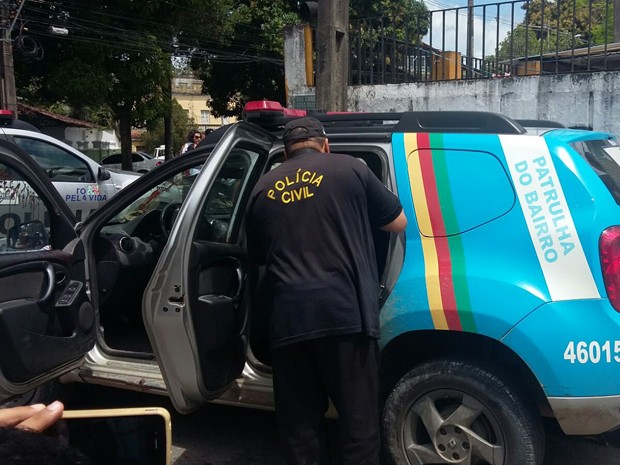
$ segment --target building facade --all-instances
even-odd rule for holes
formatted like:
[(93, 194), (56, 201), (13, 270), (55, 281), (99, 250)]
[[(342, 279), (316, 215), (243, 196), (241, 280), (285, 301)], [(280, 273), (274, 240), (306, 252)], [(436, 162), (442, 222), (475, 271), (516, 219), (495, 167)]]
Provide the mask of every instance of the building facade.
[(234, 122), (236, 118), (228, 117), (215, 117), (211, 112), (207, 104), (209, 97), (202, 93), (203, 81), (192, 77), (175, 77), (172, 82), (172, 96), (187, 113), (189, 118), (193, 121), (195, 127), (203, 132), (209, 129), (213, 130), (223, 125)]

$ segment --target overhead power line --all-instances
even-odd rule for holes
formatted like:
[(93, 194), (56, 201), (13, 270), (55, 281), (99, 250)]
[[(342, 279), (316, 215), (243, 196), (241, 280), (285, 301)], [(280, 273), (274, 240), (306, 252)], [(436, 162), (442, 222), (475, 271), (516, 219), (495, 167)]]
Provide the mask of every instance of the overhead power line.
[[(69, 14), (60, 22), (50, 15), (50, 11), (36, 3), (27, 9), (24, 19), (37, 35), (48, 37), (53, 36), (49, 29), (60, 24), (70, 32), (67, 36), (57, 39), (86, 43), (91, 43), (129, 52), (146, 53), (152, 51), (152, 47), (141, 47), (144, 38), (155, 38), (150, 43), (163, 50), (170, 50), (170, 38), (165, 31), (170, 28), (169, 24), (162, 23), (107, 13), (97, 13), (101, 20), (88, 19), (78, 16), (77, 13), (92, 12), (83, 8), (83, 4), (68, 10)], [(283, 59), (271, 51), (262, 55), (254, 46), (261, 41), (258, 28), (251, 26), (240, 27), (241, 34), (237, 33), (236, 38), (230, 41), (215, 40), (201, 32), (189, 34), (183, 31), (175, 48), (182, 54), (189, 54), (193, 57), (228, 63), (269, 62), (283, 67)], [(152, 27), (148, 33), (138, 33), (136, 28), (128, 28), (132, 24)], [(112, 25), (103, 20), (107, 19), (119, 19), (118, 23), (126, 26)]]

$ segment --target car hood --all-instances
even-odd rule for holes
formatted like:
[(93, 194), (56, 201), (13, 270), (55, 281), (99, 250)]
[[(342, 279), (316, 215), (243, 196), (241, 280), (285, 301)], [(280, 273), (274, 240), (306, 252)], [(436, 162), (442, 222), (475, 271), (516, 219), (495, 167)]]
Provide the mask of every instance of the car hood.
[(141, 176), (141, 174), (130, 171), (126, 171), (113, 169), (108, 168), (109, 173), (110, 171), (111, 178), (115, 185), (119, 186), (122, 188), (126, 186)]

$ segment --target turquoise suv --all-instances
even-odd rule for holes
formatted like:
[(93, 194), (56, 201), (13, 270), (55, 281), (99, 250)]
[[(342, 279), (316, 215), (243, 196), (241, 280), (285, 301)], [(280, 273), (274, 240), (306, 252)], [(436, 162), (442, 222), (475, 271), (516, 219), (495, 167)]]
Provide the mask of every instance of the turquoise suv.
[[(542, 465), (544, 454), (543, 417), (553, 417), (568, 435), (594, 435), (620, 427), (620, 197), (620, 150), (611, 134), (560, 128), (529, 135), (520, 124), (501, 115), (477, 112), (407, 112), (384, 114), (317, 114), (327, 129), (332, 150), (359, 158), (400, 198), (410, 222), (404, 235), (377, 232), (374, 239), (381, 279), (383, 430), (387, 462), (397, 464), (449, 464)], [(0, 209), (28, 208), (23, 223), (13, 225), (1, 236), (0, 271), (0, 397), (13, 402), (27, 401), (44, 382), (81, 382), (169, 395), (178, 411), (188, 413), (207, 401), (257, 408), (273, 408), (270, 358), (264, 338), (268, 311), (257, 296), (262, 270), (248, 266), (243, 209), (258, 177), (284, 160), (280, 135), (284, 120), (301, 115), (266, 101), (248, 105), (245, 120), (210, 134), (190, 155), (173, 159), (122, 190), (79, 225), (41, 169), (18, 147), (0, 140)]]

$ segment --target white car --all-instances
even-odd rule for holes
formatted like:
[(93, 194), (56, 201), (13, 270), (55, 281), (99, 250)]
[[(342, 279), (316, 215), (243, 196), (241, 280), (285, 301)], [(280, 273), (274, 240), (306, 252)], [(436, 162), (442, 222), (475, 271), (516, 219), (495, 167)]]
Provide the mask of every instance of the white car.
[[(8, 125), (0, 126), (0, 138), (7, 140), (14, 143), (30, 155), (45, 172), (79, 221), (84, 219), (120, 190), (140, 176), (134, 172), (122, 172), (104, 167), (78, 150), (55, 138), (41, 133), (33, 126), (18, 120), (11, 120)], [(9, 214), (0, 210), (0, 230), (4, 230), (16, 223), (27, 219), (19, 217), (19, 212), (13, 211)]]
[[(132, 160), (133, 171), (142, 174), (147, 172), (163, 163), (162, 159), (152, 157), (152, 156), (144, 152), (134, 152), (131, 154)], [(107, 167), (122, 170), (122, 154), (114, 154), (105, 158), (100, 162)]]

